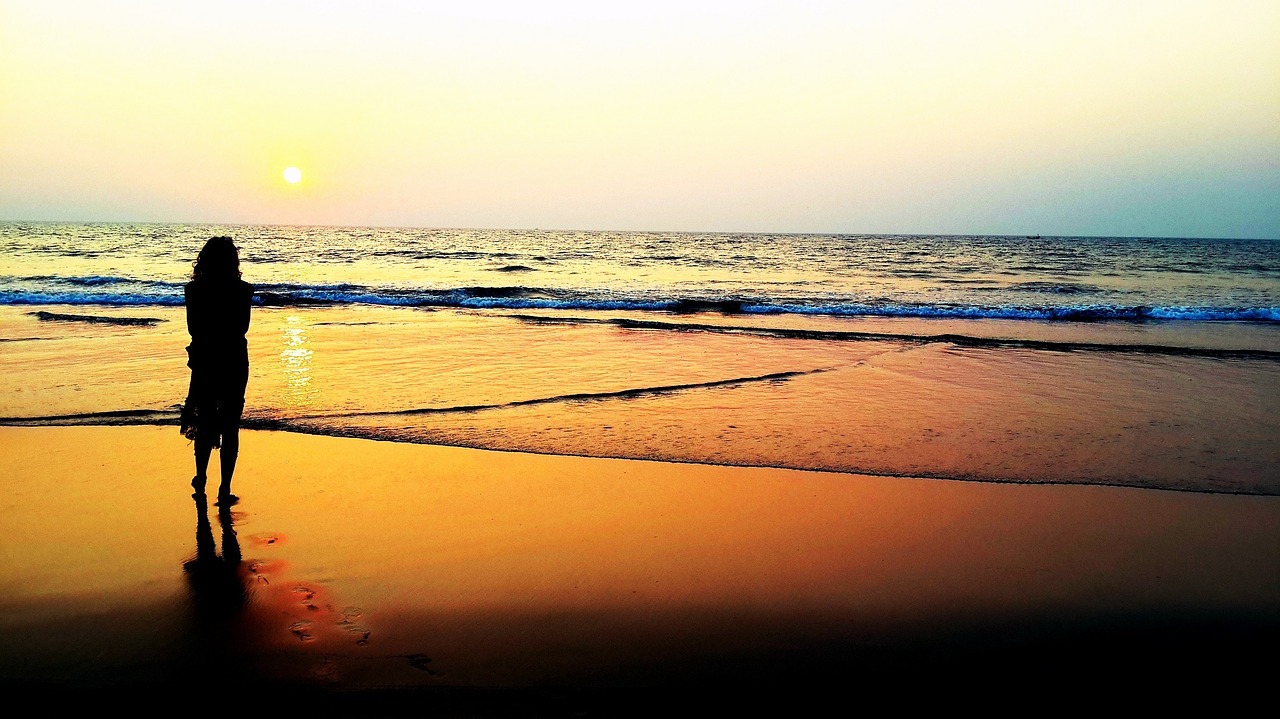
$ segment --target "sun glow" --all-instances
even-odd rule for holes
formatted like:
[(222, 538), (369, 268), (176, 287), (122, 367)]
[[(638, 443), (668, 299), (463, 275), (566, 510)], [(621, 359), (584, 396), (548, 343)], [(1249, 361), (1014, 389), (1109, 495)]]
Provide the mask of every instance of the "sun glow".
[[(166, 3), (164, 12), (120, 12), (120, 4), (82, 0), (0, 0), (0, 217), (11, 219), (219, 218), (225, 221), (413, 226), (966, 233), (1280, 237), (1280, 213), (1274, 212), (1280, 103), (1279, 3), (1253, 0), (1027, 3), (1016, 0), (762, 3), (660, 0), (639, 3), (491, 0), (469, 3)], [(181, 167), (202, 168), (178, 184), (171, 177)], [(186, 42), (196, 27), (209, 42)]]

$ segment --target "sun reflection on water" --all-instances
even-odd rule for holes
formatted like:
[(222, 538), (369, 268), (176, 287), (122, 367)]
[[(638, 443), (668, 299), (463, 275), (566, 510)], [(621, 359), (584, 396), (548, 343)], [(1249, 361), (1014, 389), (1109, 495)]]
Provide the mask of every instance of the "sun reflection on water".
[(304, 320), (297, 316), (292, 315), (286, 318), (286, 326), (281, 329), (281, 340), (284, 348), (280, 351), (280, 359), (289, 402), (296, 407), (311, 404), (318, 392), (312, 384), (312, 359), (314, 352), (310, 349)]

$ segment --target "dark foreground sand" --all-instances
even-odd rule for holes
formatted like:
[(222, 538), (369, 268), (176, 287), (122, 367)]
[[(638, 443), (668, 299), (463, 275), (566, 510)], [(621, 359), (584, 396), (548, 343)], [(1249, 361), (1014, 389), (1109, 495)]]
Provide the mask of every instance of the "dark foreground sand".
[(229, 514), (191, 499), (187, 446), (172, 427), (0, 428), (0, 686), (52, 704), (66, 699), (138, 705), (177, 697), (176, 712), (229, 701), (228, 713), (281, 708), (345, 714), (672, 714), (682, 710), (815, 711), (834, 700), (842, 714), (853, 709), (1011, 705), (1039, 711), (1073, 701), (1176, 705), (1191, 697), (1223, 707), (1266, 693), (1280, 636), (1280, 498), (1197, 494), (1090, 486), (1023, 486), (517, 454), (263, 432), (246, 432), (235, 489), (242, 499)]

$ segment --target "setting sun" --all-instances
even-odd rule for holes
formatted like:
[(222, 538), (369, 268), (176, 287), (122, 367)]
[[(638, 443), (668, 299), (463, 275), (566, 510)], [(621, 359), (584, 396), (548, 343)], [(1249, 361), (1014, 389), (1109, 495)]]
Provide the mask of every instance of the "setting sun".
[(302, 171), (296, 167), (290, 166), (283, 171), (283, 176), (286, 182), (293, 184), (300, 182), (302, 178)]

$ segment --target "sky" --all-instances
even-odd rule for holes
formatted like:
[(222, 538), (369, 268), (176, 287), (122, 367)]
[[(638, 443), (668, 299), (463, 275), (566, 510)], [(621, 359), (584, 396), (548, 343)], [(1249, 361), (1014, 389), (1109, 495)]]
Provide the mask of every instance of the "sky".
[[(0, 220), (136, 221), (621, 230), (1088, 235), (1280, 238), (1280, 1), (1157, 1), (789, 2), (486, 2), (188, 2), (0, 0)], [(302, 170), (301, 182), (284, 181), (287, 166)]]

